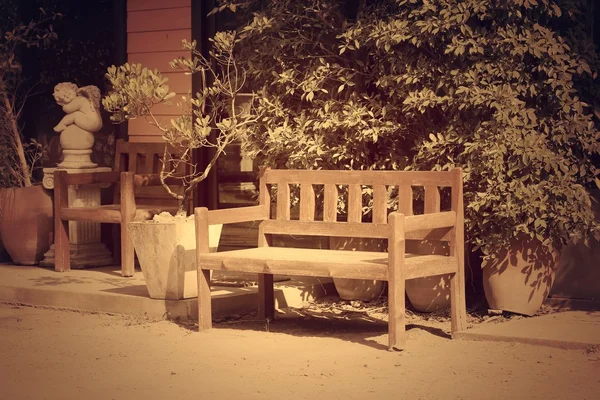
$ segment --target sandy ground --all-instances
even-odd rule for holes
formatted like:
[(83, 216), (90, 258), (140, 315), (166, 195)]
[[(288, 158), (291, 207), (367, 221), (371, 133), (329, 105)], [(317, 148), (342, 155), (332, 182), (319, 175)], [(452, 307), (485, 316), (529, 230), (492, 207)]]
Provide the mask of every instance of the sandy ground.
[(197, 333), (194, 326), (164, 321), (150, 321), (118, 316), (0, 304), (0, 400), (135, 399), (423, 399), (598, 399), (600, 391), (600, 349), (568, 350), (518, 344), (449, 340), (447, 333), (449, 321), (411, 316), (409, 328), (408, 349), (402, 352), (386, 351), (386, 324), (371, 313), (328, 309), (299, 315), (289, 310), (283, 318), (267, 326), (252, 319), (220, 321), (212, 331)]

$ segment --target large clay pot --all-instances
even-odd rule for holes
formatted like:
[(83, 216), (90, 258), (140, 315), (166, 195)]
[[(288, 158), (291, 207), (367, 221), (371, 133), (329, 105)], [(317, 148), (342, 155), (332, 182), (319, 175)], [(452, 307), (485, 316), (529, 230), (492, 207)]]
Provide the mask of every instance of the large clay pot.
[(428, 277), (412, 279), (406, 281), (406, 293), (410, 302), (415, 310), (421, 312), (433, 312), (450, 308), (450, 282), (451, 274), (429, 276)]
[(51, 193), (40, 185), (30, 187), (16, 188), (6, 188), (0, 189), (0, 207), (2, 211), (0, 217), (0, 233), (4, 245), (13, 262), (20, 265), (37, 265), (42, 258), (45, 252), (49, 250), (52, 241), (53, 225), (53, 209)]
[(548, 252), (543, 251), (543, 247), (538, 240), (526, 239), (528, 240), (516, 240), (511, 245), (510, 249), (504, 250), (493, 261), (486, 261), (482, 262), (484, 291), (490, 309), (502, 310), (524, 315), (531, 316), (537, 312), (548, 295), (553, 285), (559, 260), (558, 251)]
[[(1, 239), (1, 234), (0, 237), (0, 262), (3, 262), (10, 261), (10, 258)], [(0, 206), (1, 208), (1, 204), (0, 202)]]
[[(407, 296), (411, 304), (416, 311), (423, 312), (433, 312), (450, 308), (450, 284), (451, 274), (444, 274), (406, 280), (405, 287)], [(430, 241), (425, 242), (411, 240), (406, 243), (406, 253), (426, 254), (449, 255), (449, 248), (444, 242)]]
[[(339, 278), (334, 277), (333, 282), (340, 298), (344, 300), (350, 300), (371, 301), (379, 297), (382, 293), (385, 286), (385, 282), (376, 280), (366, 280)], [(346, 238), (342, 237), (332, 237), (330, 240), (330, 248), (338, 250), (361, 251), (383, 251), (384, 241), (380, 239)]]

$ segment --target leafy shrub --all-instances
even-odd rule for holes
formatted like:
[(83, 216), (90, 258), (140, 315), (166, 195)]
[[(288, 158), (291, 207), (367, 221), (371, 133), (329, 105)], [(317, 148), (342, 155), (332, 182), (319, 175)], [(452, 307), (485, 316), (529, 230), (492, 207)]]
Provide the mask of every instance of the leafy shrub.
[(264, 164), (287, 168), (448, 170), (460, 166), (465, 174), (466, 233), (471, 244), (492, 255), (514, 238), (538, 238), (548, 252), (570, 241), (585, 240), (599, 230), (586, 188), (595, 182), (598, 171), (592, 160), (599, 152), (598, 114), (595, 110), (597, 56), (583, 26), (582, 1), (520, 0), (397, 0), (368, 2), (300, 0), (300, 1), (251, 1), (252, 18), (240, 29), (242, 62), (264, 95), (258, 104), (265, 115), (262, 125), (248, 132), (246, 146), (250, 154), (262, 157)]

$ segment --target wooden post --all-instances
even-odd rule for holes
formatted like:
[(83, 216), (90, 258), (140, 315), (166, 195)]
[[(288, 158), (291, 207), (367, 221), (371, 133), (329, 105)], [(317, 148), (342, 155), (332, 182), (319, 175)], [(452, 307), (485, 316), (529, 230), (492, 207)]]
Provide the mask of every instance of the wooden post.
[(405, 229), (404, 225), (405, 219), (404, 215), (394, 212), (389, 215), (390, 242), (388, 249), (388, 305), (389, 309), (388, 326), (388, 336), (389, 344), (388, 348), (391, 352), (394, 348), (404, 349), (406, 341), (405, 326), (406, 322), (405, 317)]
[[(198, 277), (198, 321), (199, 331), (207, 330), (212, 328), (212, 319), (210, 279), (210, 270), (202, 269), (202, 264), (197, 264)], [(199, 207), (194, 209), (195, 221), (196, 245), (196, 259), (198, 260), (202, 254), (209, 253), (209, 236), (208, 213), (208, 208), (204, 207)]]
[(450, 256), (455, 256), (457, 261), (457, 272), (453, 274), (450, 281), (451, 289), (451, 331), (452, 333), (466, 329), (466, 305), (465, 284), (464, 261), (464, 216), (463, 193), (463, 183), (462, 170), (459, 168), (453, 169), (454, 179), (451, 196), (451, 209), (456, 212), (456, 224), (454, 230), (454, 235), (451, 235), (450, 244)]
[(128, 223), (133, 221), (135, 216), (136, 210), (134, 187), (134, 172), (129, 171), (121, 173), (120, 191), (121, 213), (121, 257), (122, 275), (125, 277), (133, 277), (135, 270), (134, 256), (135, 254), (132, 240), (128, 232)]
[(69, 226), (69, 221), (61, 219), (61, 209), (68, 207), (68, 186), (66, 182), (67, 172), (65, 171), (56, 170), (54, 173), (54, 233), (55, 255), (55, 271), (63, 272), (70, 270)]

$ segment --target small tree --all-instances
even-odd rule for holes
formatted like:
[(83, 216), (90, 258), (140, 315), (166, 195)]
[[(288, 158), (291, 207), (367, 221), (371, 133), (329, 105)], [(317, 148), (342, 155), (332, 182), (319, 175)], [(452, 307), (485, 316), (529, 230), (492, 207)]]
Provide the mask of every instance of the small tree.
[[(178, 215), (186, 215), (185, 205), (198, 184), (205, 179), (219, 157), (225, 151), (226, 146), (238, 139), (243, 129), (259, 120), (253, 108), (242, 110), (237, 102), (246, 80), (245, 72), (239, 68), (232, 52), (237, 41), (235, 32), (220, 32), (210, 39), (213, 46), (207, 59), (196, 48), (196, 42), (183, 41), (183, 48), (191, 52), (191, 57), (183, 57), (173, 60), (170, 64), (172, 68), (183, 71), (188, 74), (199, 74), (201, 79), (201, 90), (193, 96), (183, 97), (183, 104), (178, 104), (184, 111), (182, 115), (166, 123), (158, 118), (152, 111), (153, 107), (160, 103), (168, 103), (176, 94), (169, 91), (166, 78), (156, 70), (150, 70), (139, 64), (125, 64), (119, 67), (111, 66), (106, 76), (114, 88), (102, 101), (106, 110), (112, 113), (111, 120), (120, 122), (139, 117), (145, 117), (146, 121), (160, 130), (166, 143), (160, 174), (161, 184), (180, 204)], [(213, 149), (212, 157), (204, 168), (199, 168), (192, 160), (193, 150), (208, 147)], [(176, 179), (184, 188), (181, 194), (173, 191), (168, 184)]]
[(32, 185), (32, 172), (33, 166), (41, 157), (41, 147), (34, 139), (29, 143), (24, 142), (19, 123), (19, 119), (25, 102), (30, 93), (31, 88), (25, 89), (22, 74), (22, 66), (19, 58), (21, 50), (27, 48), (47, 46), (57, 36), (53, 31), (51, 22), (62, 16), (58, 14), (47, 15), (44, 9), (40, 9), (40, 16), (27, 24), (9, 21), (9, 27), (0, 38), (0, 151), (4, 158), (0, 171), (1, 182), (2, 186), (28, 187)]

